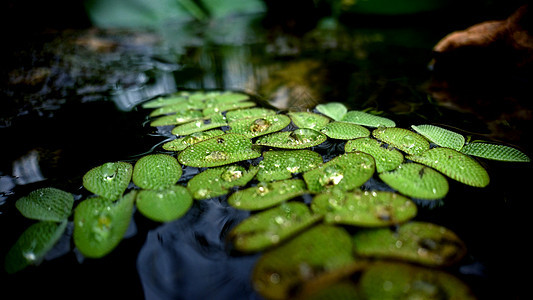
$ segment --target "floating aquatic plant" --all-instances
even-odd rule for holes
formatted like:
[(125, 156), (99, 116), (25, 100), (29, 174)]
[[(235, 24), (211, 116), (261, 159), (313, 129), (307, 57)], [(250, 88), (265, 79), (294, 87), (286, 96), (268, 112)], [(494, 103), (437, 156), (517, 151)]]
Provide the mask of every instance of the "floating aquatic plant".
[(228, 194), (231, 188), (238, 186), (245, 186), (254, 177), (258, 170), (257, 168), (253, 168), (247, 171), (244, 167), (237, 165), (230, 165), (217, 168), (208, 169), (196, 175), (186, 184), (194, 199), (201, 200), (220, 196)]
[(290, 118), (295, 125), (300, 128), (307, 128), (311, 129), (318, 130), (322, 129), (325, 125), (329, 123), (330, 119), (322, 115), (310, 112), (289, 112), (288, 114)]
[(476, 142), (472, 142), (462, 147), (461, 152), (465, 154), (479, 157), (493, 160), (513, 162), (531, 162), (530, 158), (525, 154), (519, 150), (505, 145), (488, 143)]
[(351, 152), (358, 151), (370, 154), (374, 158), (376, 165), (376, 169), (378, 173), (389, 171), (396, 169), (404, 160), (402, 153), (392, 147), (383, 147), (382, 143), (374, 139), (370, 138), (357, 138), (359, 139), (351, 140), (347, 141), (345, 145), (345, 152)]
[(265, 117), (270, 115), (274, 115), (277, 113), (274, 110), (260, 107), (253, 107), (255, 108), (241, 109), (229, 111), (226, 114), (227, 122), (230, 123), (238, 120), (250, 118), (256, 118)]
[(270, 181), (288, 179), (292, 177), (292, 174), (305, 172), (318, 166), (323, 162), (322, 156), (314, 151), (308, 150), (273, 150), (263, 152), (263, 159), (258, 166), (259, 170), (257, 174), (257, 180), (262, 181)]
[(289, 117), (282, 115), (268, 115), (263, 117), (257, 118), (252, 118), (240, 119), (227, 125), (231, 128), (226, 132), (231, 133), (243, 134), (251, 138), (260, 136), (279, 131), (289, 125), (290, 121)]
[(342, 117), (341, 121), (347, 122), (369, 127), (394, 127), (396, 126), (395, 122), (387, 118), (368, 113), (361, 111), (349, 111)]
[(431, 200), (444, 198), (444, 196), (448, 193), (449, 187), (448, 183), (445, 177), (438, 172), (426, 166), (415, 163), (403, 163), (395, 170), (379, 174), (379, 178), (394, 189), (404, 195), (415, 198)]
[(260, 183), (256, 186), (237, 191), (228, 198), (228, 204), (236, 208), (246, 210), (259, 210), (271, 207), (298, 196), (303, 195), (306, 191), (305, 183), (299, 179), (290, 179), (288, 180), (278, 181), (270, 183)]
[(211, 107), (208, 107), (204, 108), (202, 112), (204, 116), (209, 116), (222, 112), (240, 109), (248, 108), (256, 106), (256, 102), (247, 101), (245, 102), (233, 102), (221, 103), (217, 103)]
[(151, 117), (155, 117), (170, 114), (174, 114), (178, 113), (182, 111), (201, 110), (205, 107), (205, 103), (198, 101), (187, 100), (185, 101), (174, 104), (168, 105), (166, 105), (158, 108), (152, 111), (149, 116)]
[(329, 102), (329, 103), (317, 105), (315, 109), (319, 112), (327, 116), (336, 121), (340, 121), (344, 117), (348, 110), (346, 106), (344, 104), (337, 102)]
[(177, 125), (187, 123), (196, 120), (202, 119), (204, 116), (202, 112), (198, 110), (182, 110), (172, 114), (159, 117), (150, 122), (150, 126), (154, 127), (172, 125)]
[(430, 148), (429, 142), (421, 135), (406, 129), (393, 127), (387, 128), (381, 127), (373, 130), (372, 135), (376, 138), (390, 145), (395, 147), (404, 152), (409, 154), (414, 155), (420, 154), (426, 151)]
[(154, 189), (165, 188), (175, 184), (178, 181), (182, 174), (182, 169), (175, 157), (164, 154), (152, 154), (143, 157), (136, 162), (134, 168), (132, 178), (134, 183), (139, 187), (145, 189)]
[(183, 102), (187, 100), (187, 98), (182, 96), (170, 96), (168, 97), (159, 97), (153, 100), (151, 100), (142, 104), (142, 107), (146, 109), (151, 108), (157, 108), (169, 105), (171, 105)]
[(30, 192), (28, 195), (17, 200), (15, 204), (16, 208), (21, 212), (21, 214), (27, 218), (43, 221), (50, 221), (61, 222), (70, 216), (74, 201), (72, 194), (55, 188), (42, 188)]
[(334, 122), (329, 123), (323, 127), (320, 131), (330, 138), (334, 139), (349, 140), (358, 138), (367, 137), (370, 135), (370, 131), (364, 127), (353, 123), (343, 122), (334, 121)]
[(275, 147), (273, 148), (292, 149), (303, 149), (319, 145), (320, 144), (327, 140), (327, 136), (319, 132), (312, 129), (305, 128), (301, 128), (293, 131), (287, 131), (274, 133), (264, 136), (258, 138), (255, 143), (257, 145)]
[(223, 135), (225, 132), (221, 130), (217, 129), (210, 130), (201, 132), (197, 132), (184, 137), (178, 138), (171, 141), (167, 142), (162, 145), (162, 148), (169, 151), (181, 151), (189, 146), (210, 138), (213, 137)]
[(192, 204), (192, 197), (187, 189), (182, 186), (177, 185), (175, 186), (171, 186), (165, 189), (161, 189), (156, 191), (152, 190), (142, 190), (138, 192), (136, 200), (136, 206), (140, 213), (152, 220), (159, 222), (167, 222), (175, 220), (183, 216), (188, 211)]
[(445, 147), (451, 148), (455, 150), (460, 151), (465, 143), (465, 139), (463, 135), (454, 132), (437, 126), (424, 124), (416, 126), (414, 125), (411, 126), (414, 130), (425, 137), (432, 142), (440, 146)]
[(172, 129), (171, 133), (177, 136), (184, 136), (199, 132), (221, 127), (227, 125), (224, 115), (211, 115), (209, 119), (202, 120), (198, 120), (183, 124), (179, 125)]
[(83, 177), (83, 186), (89, 191), (104, 198), (115, 200), (121, 197), (127, 188), (131, 180), (132, 176), (133, 168), (131, 164), (124, 162), (108, 162), (89, 170)]

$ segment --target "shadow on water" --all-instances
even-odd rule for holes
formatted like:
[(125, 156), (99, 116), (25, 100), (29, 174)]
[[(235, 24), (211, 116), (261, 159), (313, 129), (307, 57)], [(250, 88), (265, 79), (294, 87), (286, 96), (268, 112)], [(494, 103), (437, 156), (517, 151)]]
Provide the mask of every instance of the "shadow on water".
[[(0, 222), (3, 242), (2, 257), (29, 223), (21, 218), (14, 206), (15, 200), (39, 187), (52, 186), (72, 192), (79, 201), (90, 195), (81, 187), (81, 178), (88, 169), (105, 162), (119, 160), (133, 161), (142, 154), (161, 151), (156, 145), (170, 136), (165, 129), (148, 127), (146, 114), (137, 105), (152, 98), (185, 89), (214, 89), (243, 91), (281, 110), (306, 110), (324, 102), (343, 102), (352, 109), (371, 109), (397, 121), (398, 126), (406, 128), (412, 124), (431, 123), (467, 130), (476, 137), (496, 140), (515, 145), (531, 155), (531, 132), (526, 129), (531, 123), (530, 92), (508, 93), (503, 86), (498, 93), (478, 93), (470, 85), (457, 90), (435, 78), (428, 68), (432, 46), (451, 28), (437, 24), (430, 25), (413, 22), (391, 27), (371, 22), (365, 26), (346, 26), (325, 18), (317, 25), (287, 33), (287, 27), (261, 26), (261, 14), (206, 24), (197, 22), (173, 24), (158, 32), (102, 29), (68, 30), (42, 36), (42, 40), (14, 56), (20, 65), (13, 63), (1, 91), (0, 134), (4, 146), (0, 168)], [(217, 299), (259, 299), (248, 280), (257, 255), (237, 256), (225, 244), (225, 234), (249, 214), (229, 207), (223, 197), (193, 203), (193, 207), (182, 219), (166, 224), (156, 224), (134, 214), (135, 232), (106, 257), (99, 260), (81, 259), (68, 241), (66, 253), (6, 279), (2, 289), (14, 290), (19, 296), (56, 295), (61, 299), (72, 295), (72, 290), (62, 290), (65, 284), (84, 295), (156, 299), (205, 299), (217, 294)], [(418, 218), (446, 226), (456, 232), (468, 244), (470, 256), (455, 270), (483, 299), (492, 295), (519, 297), (524, 288), (516, 270), (528, 256), (516, 246), (522, 238), (527, 212), (522, 196), (531, 180), (531, 167), (486, 162), (493, 184), (486, 189), (474, 190), (451, 184), (451, 194), (437, 207), (422, 206)], [(190, 169), (185, 174), (193, 174), (198, 170)]]

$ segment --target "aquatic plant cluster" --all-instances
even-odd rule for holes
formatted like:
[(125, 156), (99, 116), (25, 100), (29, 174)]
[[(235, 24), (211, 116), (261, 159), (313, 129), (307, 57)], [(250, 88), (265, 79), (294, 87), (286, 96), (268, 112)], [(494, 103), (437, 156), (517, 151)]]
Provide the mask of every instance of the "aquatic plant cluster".
[[(260, 106), (243, 93), (210, 91), (181, 92), (144, 103), (142, 109), (150, 109), (151, 126), (174, 126), (171, 131), (175, 138), (163, 144), (160, 152), (143, 156), (133, 165), (127, 162), (109, 162), (89, 170), (83, 177), (83, 187), (94, 195), (75, 205), (72, 194), (53, 188), (43, 188), (17, 200), (16, 206), (23, 216), (38, 221), (26, 230), (7, 254), (5, 268), (11, 274), (39, 262), (61, 237), (73, 212), (73, 239), (78, 250), (86, 257), (99, 258), (111, 252), (121, 241), (129, 225), (135, 207), (145, 217), (158, 222), (170, 222), (184, 216), (195, 201), (223, 196), (228, 205), (236, 209), (250, 211), (250, 216), (230, 230), (227, 240), (235, 250), (244, 254), (263, 252), (254, 269), (251, 280), (256, 291), (267, 299), (283, 299), (292, 297), (319, 298), (324, 295), (351, 297), (390, 299), (411, 295), (465, 299), (474, 298), (467, 285), (438, 268), (455, 264), (466, 255), (466, 245), (454, 232), (436, 224), (414, 220), (417, 214), (417, 203), (427, 203), (445, 198), (449, 190), (449, 179), (477, 188), (486, 187), (490, 183), (489, 175), (475, 157), (504, 161), (529, 162), (529, 157), (513, 147), (481, 141), (469, 141), (461, 134), (429, 124), (413, 125), (411, 129), (398, 128), (393, 120), (363, 111), (350, 111), (341, 103), (320, 104), (313, 111), (284, 113)], [(327, 142), (344, 146), (344, 153), (337, 155), (322, 155), (313, 150)], [(184, 185), (177, 184), (183, 174), (182, 166), (198, 168), (198, 172)], [(379, 190), (365, 184), (371, 180), (382, 181)]]

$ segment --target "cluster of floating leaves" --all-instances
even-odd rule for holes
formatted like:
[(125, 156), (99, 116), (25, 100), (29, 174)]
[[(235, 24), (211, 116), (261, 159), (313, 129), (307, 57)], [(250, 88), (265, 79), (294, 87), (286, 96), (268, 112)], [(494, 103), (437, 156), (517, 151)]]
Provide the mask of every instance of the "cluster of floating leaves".
[[(314, 111), (282, 113), (258, 106), (246, 94), (230, 92), (183, 92), (168, 97), (155, 99), (144, 104), (144, 109), (153, 109), (150, 115), (152, 126), (173, 126), (174, 139), (162, 145), (161, 153), (145, 155), (133, 164), (125, 162), (109, 162), (88, 171), (83, 178), (83, 187), (94, 195), (84, 200), (73, 209), (73, 195), (53, 188), (40, 189), (18, 200), (16, 206), (25, 217), (40, 221), (27, 229), (6, 256), (6, 270), (12, 273), (39, 262), (61, 236), (73, 211), (74, 243), (82, 255), (95, 258), (105, 256), (118, 245), (126, 232), (135, 206), (141, 214), (154, 221), (167, 222), (178, 219), (187, 212), (195, 200), (226, 196), (227, 204), (235, 209), (250, 211), (250, 216), (232, 229), (227, 238), (236, 251), (244, 253), (264, 252), (253, 270), (252, 281), (256, 291), (267, 299), (282, 299), (294, 297), (317, 298), (327, 295), (383, 299), (410, 297), (434, 298), (444, 295), (459, 299), (474, 298), (466, 284), (437, 268), (456, 264), (465, 256), (466, 247), (460, 238), (450, 230), (436, 224), (416, 221), (417, 207), (414, 200), (433, 201), (447, 197), (450, 179), (477, 188), (489, 185), (489, 175), (477, 158), (529, 163), (530, 158), (516, 148), (480, 141), (467, 142), (461, 134), (429, 124), (412, 126), (412, 130), (400, 128), (390, 119), (362, 111), (350, 111), (341, 103), (319, 104)], [(344, 153), (332, 158), (319, 155), (314, 148), (327, 141), (344, 142)], [(177, 184), (182, 175), (182, 166), (199, 168), (199, 172), (183, 185)], [(388, 190), (369, 190), (363, 185), (371, 179), (382, 181)]]

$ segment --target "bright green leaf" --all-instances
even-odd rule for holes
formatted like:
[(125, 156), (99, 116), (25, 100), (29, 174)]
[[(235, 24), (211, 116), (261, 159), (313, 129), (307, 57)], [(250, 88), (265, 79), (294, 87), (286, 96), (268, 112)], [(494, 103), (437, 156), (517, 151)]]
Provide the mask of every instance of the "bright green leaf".
[(351, 152), (358, 151), (370, 154), (374, 158), (376, 165), (376, 169), (378, 173), (394, 170), (403, 162), (404, 158), (402, 153), (392, 147), (386, 148), (382, 146), (382, 143), (376, 140), (369, 137), (370, 138), (360, 138), (353, 140), (348, 141), (345, 145), (345, 152)]
[(336, 139), (347, 140), (365, 137), (367, 137), (370, 135), (370, 131), (364, 127), (353, 123), (335, 121), (330, 123), (323, 127), (320, 131), (330, 138)]
[(17, 200), (15, 204), (16, 208), (21, 212), (21, 214), (27, 218), (43, 221), (50, 221), (61, 222), (70, 216), (74, 200), (72, 194), (55, 188), (51, 188), (43, 188), (30, 192), (28, 195)]
[(465, 154), (479, 157), (493, 160), (513, 162), (531, 162), (530, 158), (525, 154), (518, 150), (518, 149), (503, 145), (494, 144), (477, 142), (473, 142), (465, 145), (461, 152)]
[(256, 118), (255, 119), (271, 115), (275, 115), (277, 113), (274, 110), (260, 107), (254, 107), (256, 108), (241, 109), (229, 111), (226, 113), (226, 117), (228, 122), (229, 123), (242, 119), (252, 118)]
[(465, 140), (464, 136), (460, 134), (454, 132), (437, 126), (431, 125), (417, 125), (419, 126), (412, 125), (411, 127), (420, 134), (424, 136), (432, 142), (440, 146), (445, 147), (451, 148), (458, 151), (464, 146)]
[(164, 154), (152, 154), (143, 157), (137, 161), (134, 167), (132, 179), (136, 186), (145, 189), (154, 189), (165, 188), (175, 184), (178, 181), (182, 174), (182, 169), (175, 157)]
[(225, 132), (221, 130), (217, 129), (210, 130), (201, 132), (197, 132), (184, 137), (175, 139), (166, 143), (162, 145), (162, 148), (169, 151), (181, 151), (189, 146), (208, 139), (217, 136), (223, 135)]
[(258, 138), (255, 143), (256, 145), (267, 146), (278, 148), (287, 149), (302, 149), (311, 147), (316, 146), (322, 143), (327, 140), (327, 136), (319, 132), (312, 129), (305, 128), (301, 128), (293, 131), (287, 131), (274, 133), (264, 136)]
[(284, 115), (269, 115), (259, 118), (253, 118), (243, 119), (236, 121), (229, 124), (230, 129), (227, 133), (233, 133), (242, 134), (252, 138), (276, 132), (281, 130), (290, 124), (290, 118)]
[(240, 102), (232, 103), (234, 102), (226, 103), (218, 103), (212, 107), (208, 107), (204, 108), (202, 112), (204, 116), (208, 116), (219, 113), (234, 110), (248, 108), (256, 106), (256, 102), (245, 101), (247, 102)]
[(208, 169), (196, 175), (188, 182), (187, 187), (193, 196), (193, 198), (198, 200), (211, 198), (226, 195), (232, 187), (241, 186), (245, 186), (256, 175), (258, 168), (252, 168), (247, 171), (244, 167), (237, 165), (230, 165), (217, 168)]
[(387, 128), (381, 127), (372, 131), (372, 135), (376, 138), (388, 144), (397, 148), (402, 151), (412, 155), (417, 155), (422, 153), (426, 151), (430, 148), (429, 142), (421, 135), (409, 130), (401, 128), (391, 127)]
[(187, 100), (185, 97), (177, 96), (172, 96), (168, 97), (160, 97), (156, 99), (147, 102), (143, 104), (142, 103), (142, 107), (147, 109), (150, 108), (157, 108), (169, 105), (171, 105), (184, 102)]
[(137, 208), (143, 215), (152, 220), (160, 222), (167, 222), (175, 220), (181, 217), (188, 211), (192, 204), (192, 198), (188, 190), (184, 187), (176, 185), (163, 189), (155, 191), (153, 190), (142, 190), (138, 192), (136, 203)]
[(310, 150), (282, 150), (280, 151), (272, 150), (263, 152), (263, 159), (258, 166), (259, 170), (257, 174), (257, 180), (262, 181), (270, 181), (287, 179), (291, 178), (293, 173), (302, 173), (314, 168), (323, 163), (322, 156), (319, 154)]
[(210, 119), (204, 120), (198, 120), (176, 126), (171, 132), (173, 134), (179, 136), (184, 136), (189, 135), (194, 133), (208, 130), (228, 125), (225, 119), (222, 115), (213, 115)]
[(183, 110), (173, 114), (162, 116), (153, 120), (150, 124), (150, 126), (154, 127), (172, 125), (177, 125), (186, 123), (195, 120), (202, 119), (203, 115), (201, 111), (197, 110)]
[(291, 179), (287, 180), (279, 181), (268, 183), (262, 182), (256, 186), (237, 191), (228, 198), (228, 204), (236, 208), (244, 210), (259, 210), (271, 207), (296, 197), (302, 195), (306, 192), (306, 187), (304, 182), (299, 179)]
[(347, 108), (344, 104), (337, 102), (329, 102), (331, 103), (321, 104), (317, 105), (316, 108), (317, 111), (327, 116), (336, 121), (340, 121), (344, 116), (347, 112)]
[(447, 180), (442, 174), (426, 166), (415, 163), (403, 163), (396, 169), (392, 171), (379, 174), (380, 179), (397, 191), (407, 196), (415, 198), (431, 200), (443, 198), (448, 193), (449, 187)]
[(124, 162), (109, 162), (89, 170), (83, 177), (83, 186), (89, 191), (95, 194), (111, 200), (115, 200), (121, 197), (131, 181), (133, 168), (131, 164)]
[(361, 111), (348, 111), (343, 117), (340, 121), (358, 124), (359, 125), (371, 127), (394, 127), (396, 126), (395, 122), (387, 118), (382, 117)]
[(306, 128), (311, 129), (318, 130), (322, 129), (325, 125), (329, 123), (330, 119), (322, 115), (310, 112), (289, 112), (288, 114), (290, 118), (295, 125), (300, 128)]

